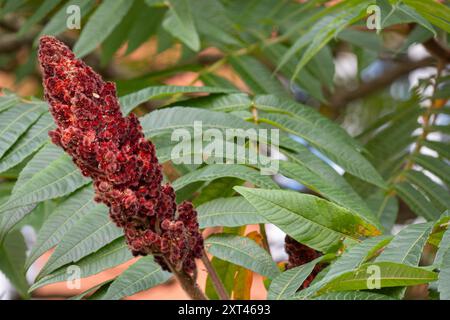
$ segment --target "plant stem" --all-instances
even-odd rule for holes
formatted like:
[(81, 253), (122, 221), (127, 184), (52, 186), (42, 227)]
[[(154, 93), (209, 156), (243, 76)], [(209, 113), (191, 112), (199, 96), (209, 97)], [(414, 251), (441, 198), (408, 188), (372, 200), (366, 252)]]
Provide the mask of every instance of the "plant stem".
[(168, 265), (172, 272), (178, 280), (181, 286), (186, 293), (194, 300), (207, 300), (206, 296), (204, 294), (196, 282), (195, 279), (183, 271), (179, 271), (177, 270), (165, 259), (167, 265)]
[(271, 255), (271, 251), (270, 248), (266, 231), (264, 222), (259, 224), (260, 231), (261, 237), (262, 235), (263, 245), (264, 247), (267, 252)]
[(217, 293), (221, 300), (229, 300), (229, 297), (227, 292), (221, 280), (217, 274), (208, 257), (205, 251), (203, 251), (203, 254), (201, 259), (207, 270), (213, 284)]

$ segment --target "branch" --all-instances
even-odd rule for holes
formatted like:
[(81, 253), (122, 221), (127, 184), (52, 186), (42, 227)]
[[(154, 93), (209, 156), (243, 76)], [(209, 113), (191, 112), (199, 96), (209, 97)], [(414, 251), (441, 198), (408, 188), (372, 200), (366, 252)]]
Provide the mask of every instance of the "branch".
[(442, 61), (446, 63), (450, 63), (450, 50), (447, 49), (449, 48), (446, 48), (435, 39), (434, 38), (430, 38), (430, 39), (424, 42), (423, 45), (430, 54), (437, 59)]
[(223, 285), (222, 281), (221, 280), (217, 274), (208, 257), (205, 251), (204, 251), (201, 259), (207, 270), (213, 284), (217, 293), (221, 300), (229, 300), (229, 297), (227, 292)]
[(194, 300), (207, 300), (206, 296), (204, 294), (201, 290), (193, 277), (181, 270), (181, 271), (176, 270), (165, 258), (166, 263), (169, 267), (179, 282), (185, 292)]
[(22, 38), (16, 38), (18, 37), (14, 34), (3, 34), (2, 32), (0, 39), (0, 53), (11, 53), (20, 49), (21, 47), (30, 45), (33, 41), (35, 35), (33, 34), (27, 36)]
[(403, 76), (408, 74), (412, 71), (424, 67), (431, 66), (435, 63), (435, 59), (432, 57), (428, 57), (417, 61), (409, 61), (402, 63), (395, 67), (387, 71), (381, 76), (368, 82), (364, 82), (357, 88), (353, 90), (336, 89), (335, 93), (330, 99), (330, 106), (337, 108), (342, 107), (353, 101), (366, 97), (384, 88)]

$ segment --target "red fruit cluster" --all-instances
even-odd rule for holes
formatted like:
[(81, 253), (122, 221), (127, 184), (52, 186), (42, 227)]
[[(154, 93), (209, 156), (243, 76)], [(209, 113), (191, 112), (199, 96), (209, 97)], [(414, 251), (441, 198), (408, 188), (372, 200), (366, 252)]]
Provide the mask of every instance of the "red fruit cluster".
[(114, 83), (103, 81), (101, 77), (82, 61), (77, 59), (68, 47), (53, 37), (45, 36), (40, 39), (39, 58), (42, 71), (46, 99), (50, 105), (50, 109), (58, 128), (49, 132), (52, 142), (61, 147), (68, 153), (84, 175), (93, 179), (96, 195), (94, 200), (105, 203), (109, 208), (110, 217), (116, 225), (123, 228), (127, 242), (134, 255), (154, 254), (157, 260), (166, 270), (168, 265), (192, 274), (195, 269), (195, 258), (201, 258), (203, 250), (203, 239), (199, 231), (196, 212), (190, 203), (184, 202), (177, 207), (173, 188), (167, 184), (162, 186), (162, 171), (156, 155), (154, 145), (145, 139), (139, 121), (134, 114), (124, 117), (121, 112)]
[[(322, 255), (321, 253), (309, 247), (298, 242), (289, 236), (287, 235), (285, 239), (285, 249), (288, 255), (288, 264), (286, 265), (286, 269), (290, 269), (307, 263), (316, 259)], [(322, 265), (317, 264), (310, 275), (305, 279), (300, 288), (301, 289), (307, 288), (317, 275), (322, 269)]]

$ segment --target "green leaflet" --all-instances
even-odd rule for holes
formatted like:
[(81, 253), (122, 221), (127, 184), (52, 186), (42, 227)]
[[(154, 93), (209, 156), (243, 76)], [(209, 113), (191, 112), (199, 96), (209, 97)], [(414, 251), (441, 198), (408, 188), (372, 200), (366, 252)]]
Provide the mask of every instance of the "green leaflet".
[(63, 237), (55, 249), (55, 250), (39, 274), (38, 279), (39, 279), (66, 264), (77, 261), (101, 248), (105, 245), (118, 238), (123, 234), (122, 230), (115, 226), (108, 216), (108, 208), (103, 205), (96, 205), (96, 208), (75, 223), (75, 224)]
[(386, 262), (379, 262), (377, 263), (368, 263), (363, 265), (356, 270), (344, 273), (324, 285), (318, 292), (320, 294), (335, 291), (362, 290), (367, 289), (373, 289), (370, 285), (374, 272), (373, 270), (380, 270), (380, 275), (379, 279), (380, 283), (380, 288), (390, 287), (409, 286), (431, 282), (437, 280), (437, 274), (424, 268), (408, 266), (400, 263)]
[(70, 230), (77, 221), (94, 209), (96, 205), (93, 199), (94, 193), (92, 186), (88, 185), (72, 194), (65, 200), (56, 207), (51, 215), (44, 223), (39, 232), (35, 243), (28, 256), (26, 264), (27, 268), (38, 258), (47, 251), (59, 243), (66, 233), (70, 231)]
[(243, 197), (232, 197), (230, 198), (220, 198), (205, 203), (197, 207), (196, 209), (198, 213), (198, 220), (200, 228), (204, 228), (217, 226), (234, 227), (250, 224), (257, 224), (266, 222), (264, 218), (256, 213), (254, 207), (249, 204)]
[(37, 150), (48, 140), (48, 131), (55, 127), (51, 114), (46, 112), (35, 122), (25, 134), (20, 137), (17, 141), (6, 153), (0, 160), (0, 173), (11, 168), (18, 164)]
[(273, 223), (296, 240), (322, 252), (326, 252), (332, 248), (345, 238), (351, 243), (357, 243), (360, 237), (379, 234), (379, 230), (374, 226), (366, 222), (356, 215), (344, 208), (320, 198), (310, 195), (303, 194), (291, 191), (255, 189), (240, 187), (235, 187), (235, 190), (245, 197), (267, 221)]
[(26, 245), (23, 236), (19, 230), (15, 230), (8, 235), (3, 243), (0, 243), (0, 271), (4, 273), (14, 286), (22, 298), (28, 298), (28, 295), (27, 291), (29, 286), (26, 277), (26, 272), (24, 268), (24, 264), (26, 256)]
[(448, 230), (445, 232), (441, 242), (441, 245), (436, 255), (435, 263), (438, 267), (440, 271), (439, 273), (438, 286), (438, 290), (440, 293), (440, 299), (445, 300), (450, 300), (450, 229), (446, 229)]
[(22, 103), (1, 113), (0, 114), (0, 159), (5, 153), (14, 143), (39, 117), (45, 109), (46, 105), (43, 103)]
[(224, 177), (235, 177), (252, 183), (258, 186), (273, 189), (278, 189), (278, 185), (268, 176), (263, 175), (257, 170), (246, 166), (234, 164), (213, 164), (189, 173), (179, 178), (173, 182), (173, 186), (176, 191), (187, 185), (199, 181), (210, 181)]
[(300, 299), (310, 298), (318, 293), (316, 292), (327, 283), (344, 274), (350, 270), (356, 270), (360, 267), (380, 249), (390, 242), (392, 237), (381, 236), (367, 239), (359, 244), (351, 247), (346, 251), (329, 267), (329, 270), (325, 276), (317, 282), (312, 284), (311, 286), (299, 292), (296, 297)]
[(319, 258), (300, 266), (293, 268), (289, 270), (285, 271), (272, 280), (269, 288), (268, 293), (267, 299), (272, 300), (279, 300), (286, 299), (294, 295), (306, 278), (310, 275), (317, 263), (321, 261), (324, 257), (319, 257)]
[(378, 222), (371, 211), (360, 197), (340, 175), (333, 169), (309, 152), (304, 154), (309, 158), (306, 162), (297, 162), (297, 157), (293, 158), (294, 162), (280, 162), (280, 173), (286, 176), (302, 183), (330, 200), (335, 202), (349, 209), (369, 222), (376, 225)]
[(399, 208), (398, 200), (394, 195), (386, 194), (383, 190), (379, 190), (371, 194), (366, 200), (367, 204), (373, 210), (371, 211), (375, 213), (376, 217), (380, 222), (386, 231), (390, 231), (394, 225), (396, 220)]
[(32, 26), (36, 24), (40, 21), (59, 4), (59, 1), (55, 0), (45, 0), (39, 7), (35, 13), (28, 19), (26, 21), (21, 27), (17, 35), (19, 37), (25, 34)]
[(200, 92), (211, 93), (219, 93), (234, 92), (237, 90), (226, 88), (207, 87), (185, 86), (154, 86), (145, 88), (127, 95), (120, 97), (119, 101), (124, 114), (128, 114), (136, 107), (140, 104), (149, 100), (154, 99), (161, 99), (175, 94), (196, 93)]
[(57, 147), (48, 143), (44, 148), (40, 150), (21, 172), (12, 194), (6, 203), (0, 206), (0, 212), (16, 208), (65, 195), (70, 193), (89, 182), (87, 178), (82, 176), (78, 169), (74, 165), (70, 157)]
[(0, 112), (2, 112), (17, 104), (20, 100), (17, 96), (13, 94), (9, 94), (7, 91), (6, 94), (2, 96), (0, 96)]
[(113, 281), (106, 292), (101, 298), (103, 300), (117, 300), (141, 291), (146, 290), (157, 285), (165, 282), (172, 276), (171, 273), (162, 270), (160, 266), (155, 262), (153, 256), (147, 256), (141, 258), (126, 270)]
[(383, 188), (387, 186), (379, 174), (373, 167), (360, 153), (361, 148), (356, 141), (351, 138), (343, 129), (328, 119), (319, 114), (311, 108), (288, 100), (284, 100), (273, 96), (259, 96), (254, 99), (255, 106), (263, 111), (259, 115), (259, 121), (273, 125), (289, 133), (297, 135), (303, 138), (322, 151), (332, 160), (342, 167), (347, 171), (363, 180)]
[(423, 249), (434, 224), (432, 221), (428, 223), (416, 224), (408, 226), (397, 234), (394, 239), (390, 242), (380, 255), (377, 257), (376, 262), (395, 262), (402, 263), (406, 265), (415, 266), (419, 264)]
[[(83, 278), (100, 272), (131, 260), (133, 257), (123, 237), (120, 237), (98, 250), (75, 262), (76, 266), (79, 268), (81, 277)], [(29, 290), (30, 292), (40, 287), (53, 283), (65, 281), (71, 276), (67, 269), (71, 264), (63, 266), (36, 281)]]
[(448, 185), (450, 185), (450, 168), (447, 163), (437, 158), (421, 154), (415, 156), (414, 159), (416, 163), (435, 174), (437, 176), (441, 179)]
[(239, 75), (245, 82), (254, 94), (266, 94), (268, 93), (287, 97), (288, 93), (275, 76), (271, 74), (270, 70), (263, 64), (253, 57), (247, 56), (240, 56), (238, 57), (231, 57), (229, 60), (233, 68), (237, 71)]
[(399, 195), (417, 215), (421, 216), (430, 221), (439, 218), (440, 214), (433, 204), (429, 202), (421, 192), (413, 187), (412, 185), (406, 182), (395, 184), (395, 188)]
[(217, 234), (209, 237), (205, 240), (205, 244), (209, 253), (216, 257), (233, 263), (258, 273), (270, 279), (272, 279), (277, 276), (280, 272), (277, 266), (270, 256), (265, 250), (252, 240), (246, 237), (229, 234)]
[[(67, 9), (71, 6), (76, 6), (80, 8), (80, 13), (87, 16), (95, 5), (95, 1), (75, 0), (70, 0), (64, 5), (52, 16), (50, 20), (45, 26), (40, 33), (39, 36), (46, 35), (58, 35), (63, 32), (67, 29)], [(35, 47), (38, 42), (39, 37), (36, 37), (34, 44)]]
[(80, 58), (86, 55), (95, 49), (113, 30), (116, 25), (118, 25), (125, 16), (130, 8), (133, 2), (125, 0), (104, 0), (98, 7), (83, 28), (79, 38), (72, 51)]
[(165, 30), (170, 33), (181, 41), (193, 51), (198, 51), (200, 48), (200, 40), (192, 17), (191, 6), (190, 2), (187, 0), (169, 0), (169, 10), (162, 24)]
[(338, 292), (334, 292), (323, 294), (313, 299), (315, 300), (395, 300), (395, 299), (386, 295), (371, 292), (359, 291), (342, 291)]
[(229, 129), (241, 129), (245, 130), (255, 128), (253, 124), (247, 122), (237, 117), (230, 114), (225, 114), (218, 112), (185, 107), (173, 107), (167, 109), (157, 110), (142, 117), (140, 120), (145, 135), (150, 138), (167, 132), (171, 133), (176, 129), (183, 129), (188, 130), (193, 128), (196, 121), (200, 122), (202, 130), (213, 129), (218, 129), (222, 131)]

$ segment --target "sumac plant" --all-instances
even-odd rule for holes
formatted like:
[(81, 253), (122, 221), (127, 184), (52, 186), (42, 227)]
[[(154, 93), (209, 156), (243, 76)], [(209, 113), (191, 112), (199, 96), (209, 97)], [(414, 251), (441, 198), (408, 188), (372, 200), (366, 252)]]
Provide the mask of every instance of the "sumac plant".
[[(0, 268), (22, 299), (38, 296), (41, 288), (58, 283), (72, 299), (122, 299), (161, 285), (180, 286), (190, 299), (296, 299), (349, 300), (450, 299), (450, 150), (449, 146), (450, 50), (447, 43), (450, 26), (450, 9), (446, 1), (423, 0), (347, 1), (271, 1), (197, 0), (137, 1), (121, 0), (17, 1), (7, 0), (0, 3), (0, 70), (17, 82), (4, 87), (0, 95)], [(95, 285), (86, 285), (87, 277), (98, 280)]]

